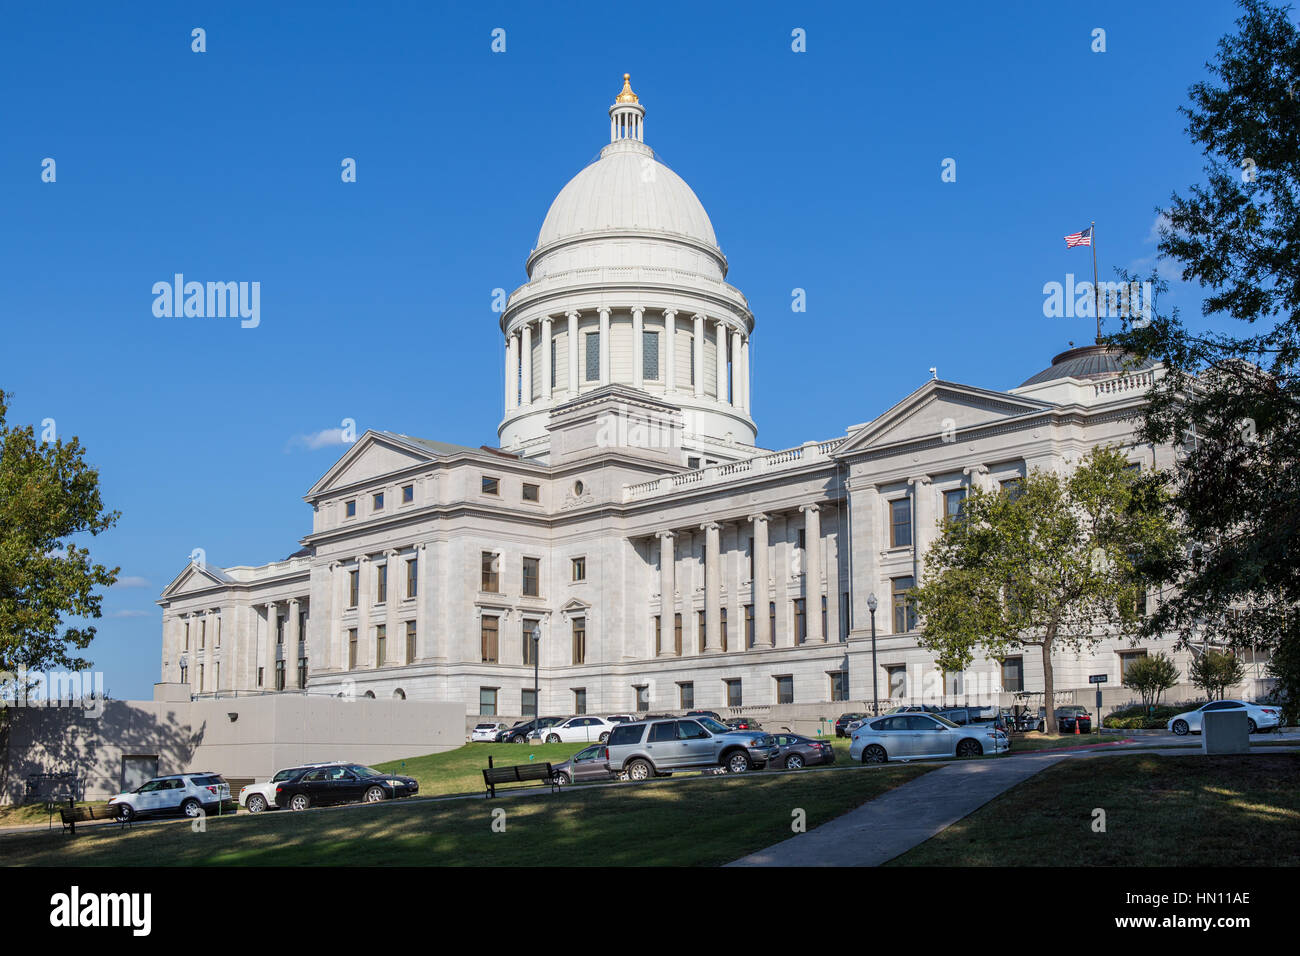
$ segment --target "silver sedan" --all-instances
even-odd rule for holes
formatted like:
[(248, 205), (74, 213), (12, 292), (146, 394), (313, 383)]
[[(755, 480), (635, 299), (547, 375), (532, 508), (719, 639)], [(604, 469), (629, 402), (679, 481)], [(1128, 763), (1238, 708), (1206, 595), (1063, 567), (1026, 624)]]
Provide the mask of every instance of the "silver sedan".
[(1009, 751), (1010, 743), (1006, 734), (989, 724), (958, 725), (940, 715), (921, 713), (901, 713), (868, 720), (852, 733), (850, 758), (867, 763), (881, 763), (893, 759), (914, 759), (946, 757), (971, 757)]

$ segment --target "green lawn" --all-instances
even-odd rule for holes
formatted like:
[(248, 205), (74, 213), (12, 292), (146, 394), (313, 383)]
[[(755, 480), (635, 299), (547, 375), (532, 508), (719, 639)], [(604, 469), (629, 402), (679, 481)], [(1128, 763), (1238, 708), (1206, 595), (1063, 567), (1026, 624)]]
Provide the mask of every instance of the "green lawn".
[[(0, 828), (38, 825), (47, 826), (50, 821), (50, 815), (43, 803), (33, 803), (19, 806), (8, 805), (0, 806)], [(107, 813), (107, 801), (90, 801), (98, 808)], [(56, 811), (53, 820), (55, 828), (60, 829), (62, 824)], [(88, 805), (83, 801), (77, 801), (77, 806)]]
[[(1137, 753), (1063, 762), (1048, 768), (893, 862), (889, 865), (938, 866), (1295, 866), (1300, 865), (1300, 754), (1266, 754), (1202, 757)], [(1106, 833), (1092, 829), (1094, 807), (1105, 811)]]
[[(125, 866), (140, 865), (285, 865), (680, 866), (719, 865), (790, 837), (793, 811), (803, 809), (809, 830), (934, 767), (890, 766), (833, 773), (786, 772), (686, 779), (613, 787), (571, 788), (554, 795), (542, 791), (499, 800), (408, 801), (291, 813), (286, 811), (206, 820), (206, 832), (194, 833), (188, 820), (121, 830), (114, 826), (84, 830), (75, 838), (45, 832), (13, 834), (0, 839), (0, 853), (9, 865)], [(505, 811), (505, 833), (492, 830), (494, 810)]]

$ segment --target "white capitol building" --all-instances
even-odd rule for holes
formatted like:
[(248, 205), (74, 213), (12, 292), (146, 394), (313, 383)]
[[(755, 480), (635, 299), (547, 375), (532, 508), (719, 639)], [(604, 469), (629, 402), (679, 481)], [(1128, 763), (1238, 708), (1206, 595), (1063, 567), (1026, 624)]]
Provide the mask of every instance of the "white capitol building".
[[(260, 567), (189, 564), (163, 593), (162, 681), (185, 683), (199, 696), (285, 691), (463, 702), (467, 715), (533, 713), (533, 646), (538, 647), (542, 714), (607, 713), (646, 709), (813, 707), (831, 716), (873, 696), (870, 596), (875, 594), (879, 696), (912, 697), (934, 687), (952, 701), (997, 683), (1007, 692), (1042, 690), (1038, 656), (976, 662), (965, 676), (938, 674), (931, 654), (918, 648), (902, 595), (921, 574), (924, 552), (967, 488), (992, 488), (1036, 469), (1067, 469), (1094, 444), (1116, 444), (1142, 468), (1169, 467), (1174, 450), (1135, 443), (1133, 416), (1158, 369), (1124, 369), (1116, 356), (1098, 345), (1072, 349), (1009, 392), (933, 379), (873, 420), (783, 451), (756, 448), (748, 357), (756, 324), (743, 293), (726, 282), (728, 265), (708, 216), (693, 191), (644, 144), (644, 109), (626, 81), (609, 113), (610, 143), (555, 197), (525, 266), (529, 280), (510, 295), (499, 326), (506, 342), (506, 386), (497, 446), (466, 447), (384, 431), (366, 431), (307, 493), (313, 525), (292, 558)], [(1116, 688), (1127, 656), (1169, 647), (1109, 639), (1088, 655), (1056, 658), (1057, 689), (1087, 688), (1087, 675), (1105, 673)]]

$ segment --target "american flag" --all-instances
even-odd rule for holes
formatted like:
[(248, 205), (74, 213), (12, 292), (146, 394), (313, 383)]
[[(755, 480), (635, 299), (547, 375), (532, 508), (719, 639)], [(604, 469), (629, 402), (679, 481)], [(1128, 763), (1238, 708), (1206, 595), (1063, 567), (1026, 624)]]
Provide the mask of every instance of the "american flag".
[(1078, 246), (1090, 246), (1092, 243), (1092, 237), (1093, 227), (1091, 226), (1084, 230), (1064, 237), (1068, 248), (1072, 248)]

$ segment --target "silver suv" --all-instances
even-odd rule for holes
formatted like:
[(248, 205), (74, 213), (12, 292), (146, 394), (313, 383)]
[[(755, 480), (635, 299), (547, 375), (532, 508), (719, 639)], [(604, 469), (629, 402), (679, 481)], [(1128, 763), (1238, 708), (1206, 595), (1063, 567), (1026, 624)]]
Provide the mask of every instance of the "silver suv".
[(762, 768), (780, 752), (775, 740), (765, 733), (752, 731), (733, 731), (710, 717), (648, 720), (621, 724), (612, 729), (607, 746), (609, 770), (633, 780), (641, 780), (678, 771), (697, 770), (719, 767), (735, 774)]

